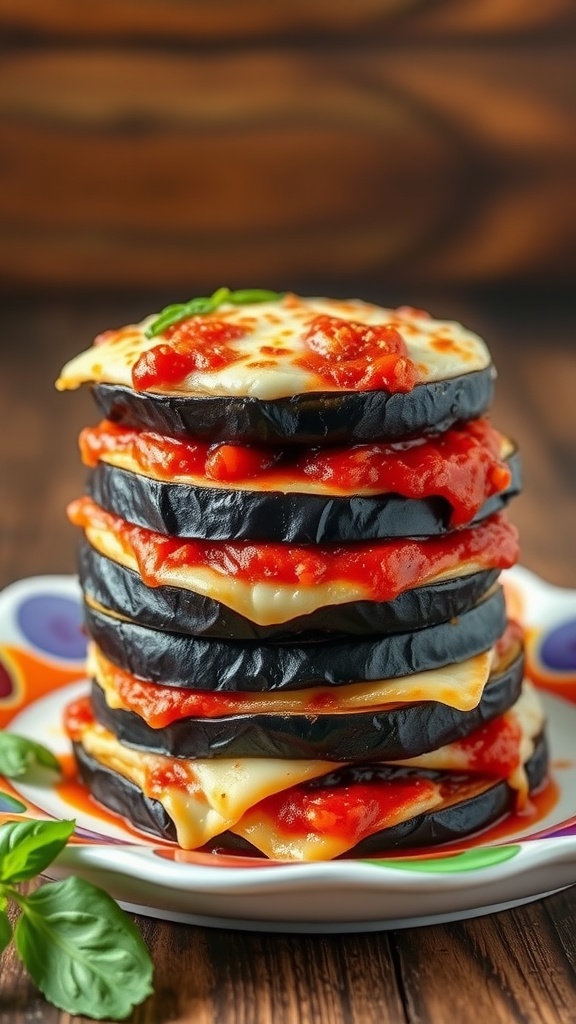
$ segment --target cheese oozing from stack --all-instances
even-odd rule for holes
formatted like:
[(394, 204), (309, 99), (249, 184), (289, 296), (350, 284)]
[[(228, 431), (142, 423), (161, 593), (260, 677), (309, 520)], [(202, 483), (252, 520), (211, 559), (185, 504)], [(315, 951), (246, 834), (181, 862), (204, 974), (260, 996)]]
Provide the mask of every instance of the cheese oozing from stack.
[(545, 722), (537, 694), (524, 683), (520, 627), (508, 621), (498, 574), (517, 560), (517, 537), (504, 509), (521, 485), (516, 446), (487, 420), (495, 373), (484, 341), (461, 326), (407, 307), (391, 310), (363, 302), (220, 290), (211, 298), (172, 307), (140, 324), (106, 332), (64, 368), (56, 386), (63, 391), (90, 382), (104, 419), (81, 432), (81, 455), (91, 471), (86, 494), (70, 504), (69, 517), (81, 529), (80, 570), (90, 642), (88, 669), (92, 690), (66, 710), (66, 724), (81, 775), (95, 799), (127, 818), (134, 827), (172, 839), (187, 849), (234, 850), (290, 860), (322, 859), (437, 843), (475, 832), (523, 804), (546, 776)]

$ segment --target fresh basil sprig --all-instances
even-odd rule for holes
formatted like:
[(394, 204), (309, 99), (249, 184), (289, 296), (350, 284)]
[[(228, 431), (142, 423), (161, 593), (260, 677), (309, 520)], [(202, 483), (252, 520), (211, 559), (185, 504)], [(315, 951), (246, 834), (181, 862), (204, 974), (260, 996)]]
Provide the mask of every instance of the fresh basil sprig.
[(31, 766), (36, 765), (52, 770), (60, 774), (60, 766), (57, 759), (50, 750), (40, 744), (25, 737), (3, 731), (0, 735), (0, 774), (10, 778), (19, 777), (25, 774)]
[[(65, 846), (74, 829), (75, 821), (39, 821), (27, 819), (0, 825), (0, 953), (14, 939), (16, 950), (35, 983), (47, 1000), (66, 1012), (101, 1019), (124, 1020), (132, 1009), (152, 992), (152, 961), (138, 929), (108, 894), (79, 877), (69, 877), (64, 881), (47, 883), (31, 894), (24, 894), (17, 887), (45, 870)], [(51, 768), (59, 764), (50, 751), (38, 744), (6, 732), (0, 732), (0, 762), (3, 774), (23, 774), (22, 763), (38, 763)], [(18, 906), (20, 913), (13, 932), (6, 909), (10, 900)], [(18, 747), (12, 740), (19, 740), (18, 757), (13, 753)]]
[(283, 293), (262, 289), (244, 289), (232, 291), (224, 286), (214, 292), (211, 296), (194, 298), (185, 303), (171, 305), (164, 308), (159, 315), (146, 330), (145, 337), (151, 338), (163, 333), (167, 328), (189, 317), (213, 312), (224, 303), (230, 303), (234, 305), (241, 305), (279, 300)]

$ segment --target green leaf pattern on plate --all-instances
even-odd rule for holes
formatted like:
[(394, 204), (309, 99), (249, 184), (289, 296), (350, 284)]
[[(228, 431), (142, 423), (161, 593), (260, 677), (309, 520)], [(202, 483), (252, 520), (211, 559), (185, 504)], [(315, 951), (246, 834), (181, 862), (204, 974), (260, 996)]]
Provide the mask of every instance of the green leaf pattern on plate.
[(0, 813), (4, 812), (17, 813), (23, 813), (27, 809), (25, 804), (23, 803), (4, 791), (0, 791)]
[(377, 866), (401, 871), (446, 874), (485, 869), (504, 862), (516, 856), (521, 848), (518, 844), (472, 849), (459, 853), (430, 858), (414, 859), (386, 859), (370, 860), (366, 862)]

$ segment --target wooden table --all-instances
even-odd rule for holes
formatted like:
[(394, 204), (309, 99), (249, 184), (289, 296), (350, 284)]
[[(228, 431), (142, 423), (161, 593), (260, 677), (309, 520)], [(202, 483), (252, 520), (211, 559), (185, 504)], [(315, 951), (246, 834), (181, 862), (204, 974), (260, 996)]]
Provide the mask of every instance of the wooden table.
[[(270, 935), (169, 924), (145, 918), (137, 919), (156, 963), (156, 993), (130, 1018), (139, 1024), (374, 1024), (470, 1024), (477, 1023), (568, 1024), (576, 1019), (576, 892), (575, 888), (519, 909), (464, 922), (389, 932), (340, 936)], [(64, 504), (83, 489), (84, 472), (77, 459), (75, 438), (80, 426), (96, 419), (88, 394), (55, 395), (51, 383), (63, 361), (88, 343), (98, 330), (134, 319), (174, 296), (139, 297), (23, 299), (10, 303), (4, 311), (0, 381), (0, 586), (23, 576), (74, 570), (75, 534), (64, 518)], [(494, 415), (495, 423), (521, 440), (526, 480), (524, 495), (515, 503), (511, 514), (523, 533), (523, 563), (555, 583), (576, 587), (576, 347), (573, 310), (562, 295), (529, 296), (511, 292), (478, 296), (410, 295), (411, 301), (466, 322), (487, 337), (500, 372)], [(44, 1021), (70, 1024), (70, 1017), (49, 1006), (36, 992), (9, 950), (0, 961), (0, 1024)], [(365, 287), (364, 296), (403, 302), (407, 296), (383, 296)]]

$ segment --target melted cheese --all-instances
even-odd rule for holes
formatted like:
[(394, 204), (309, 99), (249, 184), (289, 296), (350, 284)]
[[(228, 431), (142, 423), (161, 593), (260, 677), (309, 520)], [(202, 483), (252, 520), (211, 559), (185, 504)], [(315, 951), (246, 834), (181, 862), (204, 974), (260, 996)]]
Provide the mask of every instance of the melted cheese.
[[(381, 709), (391, 705), (429, 701), (438, 702), (462, 711), (470, 711), (478, 705), (489, 677), (495, 654), (491, 650), (463, 662), (394, 679), (332, 687), (318, 687), (294, 691), (244, 692), (230, 695), (241, 697), (241, 703), (234, 710), (235, 714), (305, 715), (340, 714)], [(103, 690), (108, 706), (114, 709), (132, 710), (119, 693), (115, 680), (119, 672), (104, 656), (95, 643), (89, 645), (87, 672)], [(154, 684), (142, 684), (153, 688)]]
[[(423, 381), (438, 381), (490, 366), (490, 355), (483, 340), (457, 323), (437, 320), (407, 308), (392, 310), (355, 300), (340, 300), (286, 296), (283, 300), (244, 306), (222, 305), (215, 314), (218, 319), (247, 328), (247, 333), (233, 345), (242, 356), (238, 361), (221, 369), (197, 371), (189, 375), (177, 389), (157, 389), (163, 393), (191, 395), (247, 396), (270, 400), (318, 390), (317, 377), (293, 362), (306, 351), (303, 337), (314, 316), (324, 314), (369, 325), (390, 324), (398, 330), (405, 341), (410, 359), (418, 365)], [(161, 343), (162, 337), (146, 338), (145, 332), (156, 317), (151, 315), (141, 323), (109, 332), (97, 345), (77, 356), (65, 365), (56, 384), (59, 390), (74, 389), (87, 382), (103, 382), (132, 387), (132, 369), (141, 355)], [(344, 390), (327, 383), (321, 390)], [(281, 348), (284, 354), (280, 357), (274, 355), (274, 348)]]
[[(510, 786), (518, 791), (519, 807), (525, 804), (528, 793), (528, 783), (524, 766), (534, 752), (534, 741), (544, 728), (545, 716), (539, 697), (535, 689), (529, 682), (524, 681), (521, 696), (508, 713), (516, 718), (521, 730), (520, 753), (520, 764), (507, 781)], [(469, 752), (455, 745), (449, 744), (434, 751), (409, 759), (398, 762), (405, 765), (440, 770), (457, 771), (470, 771)]]
[[(282, 792), (308, 779), (318, 778), (337, 769), (340, 765), (324, 761), (252, 759), (177, 760), (124, 747), (113, 735), (98, 724), (89, 724), (83, 729), (81, 744), (89, 755), (137, 785), (145, 793), (161, 803), (175, 824), (179, 843), (185, 849), (197, 848), (227, 829), (247, 839), (268, 856), (299, 860), (332, 858), (346, 852), (356, 840), (311, 828), (308, 835), (283, 835), (280, 821), (272, 823), (259, 813), (257, 805), (267, 797)], [(512, 711), (520, 724), (522, 732), (520, 747), (522, 766), (507, 780), (509, 785), (518, 789), (520, 799), (528, 789), (523, 765), (534, 749), (534, 739), (543, 728), (544, 718), (537, 694), (525, 683), (525, 690)], [(373, 821), (372, 833), (391, 826), (442, 804), (444, 800), (439, 787), (427, 787), (421, 795), (395, 807), (385, 821)], [(447, 745), (427, 755), (395, 763), (459, 772), (470, 768), (457, 748)], [(169, 781), (160, 789), (151, 787), (150, 780), (158, 770), (170, 774), (173, 764), (188, 777), (188, 785), (171, 785)]]
[(150, 779), (155, 773), (170, 770), (173, 759), (132, 749), (121, 744), (113, 735), (98, 724), (92, 724), (83, 731), (81, 742), (85, 751), (97, 761), (134, 783), (148, 796), (158, 800), (175, 823), (179, 845), (186, 849), (194, 849), (229, 828), (256, 802), (306, 780), (323, 775), (337, 767), (334, 763), (317, 760), (287, 760), (259, 758), (198, 760), (181, 763), (189, 779), (187, 787), (167, 784), (161, 793), (150, 787)]
[[(260, 815), (259, 808), (255, 806), (230, 830), (245, 839), (272, 860), (308, 861), (331, 860), (349, 851), (357, 842), (356, 838), (320, 829), (293, 834)], [(399, 804), (383, 818), (374, 817), (369, 835), (396, 825), (441, 806), (444, 802), (439, 784), (430, 784), (418, 795), (412, 794), (406, 801)], [(329, 814), (329, 810), (320, 813), (322, 820)]]
[[(251, 583), (234, 576), (226, 576), (208, 567), (197, 565), (176, 566), (165, 563), (157, 568), (158, 585), (181, 588), (218, 601), (253, 622), (263, 626), (283, 623), (325, 607), (363, 600), (372, 600), (370, 588), (358, 581), (340, 580), (295, 588), (291, 585), (274, 582), (259, 582)], [(95, 525), (85, 527), (85, 534), (90, 544), (105, 557), (139, 574), (138, 562), (133, 553), (127, 550), (115, 533)], [(466, 560), (450, 569), (432, 574), (425, 584), (461, 577), (487, 569), (485, 565), (475, 560)]]

